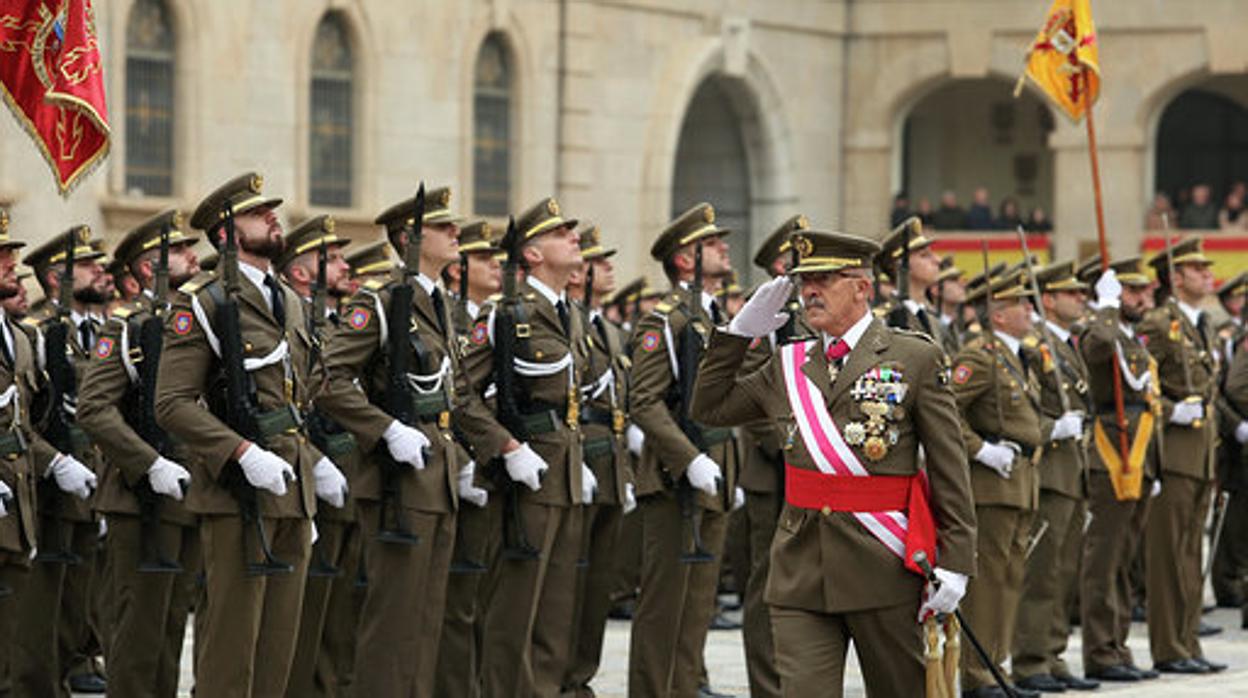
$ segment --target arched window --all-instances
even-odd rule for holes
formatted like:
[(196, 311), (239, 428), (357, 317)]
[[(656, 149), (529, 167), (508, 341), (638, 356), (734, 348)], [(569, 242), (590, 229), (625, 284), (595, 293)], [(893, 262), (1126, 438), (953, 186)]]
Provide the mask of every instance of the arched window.
[(498, 34), (490, 34), (482, 45), (476, 63), (474, 85), (474, 165), (473, 173), (474, 212), (483, 215), (506, 215), (510, 204), (511, 130), (511, 73), (503, 38)]
[(352, 204), (353, 127), (353, 64), (348, 34), (340, 15), (328, 13), (319, 23), (312, 49), (311, 68), (309, 151), (310, 203), (318, 205), (346, 207)]
[(125, 158), (126, 190), (139, 195), (170, 196), (173, 192), (173, 141), (175, 42), (168, 9), (161, 0), (137, 0), (132, 8), (127, 27), (126, 55)]

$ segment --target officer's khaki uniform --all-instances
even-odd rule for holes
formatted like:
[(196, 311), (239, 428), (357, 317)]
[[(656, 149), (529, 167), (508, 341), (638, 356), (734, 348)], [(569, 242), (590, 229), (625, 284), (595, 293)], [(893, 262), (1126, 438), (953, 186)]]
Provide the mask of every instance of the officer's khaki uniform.
[[(1218, 497), (1226, 493), (1227, 499), (1221, 536), (1214, 551), (1210, 579), (1218, 606), (1239, 605), (1248, 600), (1244, 595), (1243, 578), (1248, 572), (1248, 468), (1244, 467), (1245, 450), (1235, 437), (1235, 430), (1248, 416), (1248, 410), (1228, 398), (1226, 388), (1232, 366), (1242, 351), (1246, 332), (1239, 318), (1232, 318), (1218, 331), (1217, 348), (1220, 354), (1219, 393), (1218, 408), (1219, 442), (1217, 462)], [(1248, 279), (1248, 272), (1224, 284), (1219, 290), (1220, 296), (1228, 286)], [(1230, 291), (1242, 293), (1244, 285)]]
[[(1161, 462), (1162, 490), (1153, 503), (1148, 519), (1146, 543), (1147, 605), (1151, 655), (1155, 663), (1203, 657), (1197, 633), (1202, 607), (1202, 534), (1213, 491), (1216, 427), (1213, 411), (1218, 366), (1210, 329), (1192, 324), (1174, 301), (1148, 313), (1138, 330), (1158, 364), (1161, 392), (1163, 432)], [(1204, 406), (1204, 417), (1198, 424), (1180, 425), (1169, 423), (1173, 405), (1191, 396), (1198, 398)], [(1191, 389), (1185, 384), (1184, 365), (1190, 366)]]
[[(1039, 387), (1035, 373), (1040, 367), (1026, 367), (999, 337), (987, 333), (966, 344), (954, 360), (952, 382), (962, 420), (970, 468), (978, 532), (978, 575), (970, 582), (962, 605), (966, 623), (971, 626), (993, 661), (1000, 666), (1009, 655), (1023, 583), (1025, 549), (1031, 531), (1033, 516), (1038, 504), (1039, 477), (1035, 463), (1044, 434), (1050, 431), (1052, 422), (1039, 413)], [(1009, 479), (973, 459), (985, 442), (1011, 441), (1023, 450), (1016, 456)], [(962, 653), (962, 687), (964, 691), (994, 685), (991, 675), (973, 652)]]
[[(924, 581), (847, 512), (818, 512), (785, 503), (770, 550), (771, 560), (765, 599), (770, 608), (777, 664), (785, 696), (841, 696), (845, 655), (851, 639), (859, 658), (868, 690), (872, 695), (915, 696), (924, 692), (921, 627), (916, 618)], [(939, 566), (968, 575), (975, 573), (974, 545), (975, 527), (963, 447), (957, 423), (955, 403), (947, 385), (948, 365), (939, 349), (926, 337), (888, 328), (874, 319), (843, 362), (839, 375), (831, 383), (822, 340), (812, 343), (802, 372), (814, 382), (838, 428), (866, 417), (852, 388), (867, 371), (880, 366), (903, 367), (907, 390), (900, 409), (891, 411), (890, 425), (896, 428), (899, 439), (877, 461), (867, 457), (861, 446), (851, 447), (871, 475), (914, 476), (923, 468), (916, 452), (923, 447), (937, 531)], [(694, 413), (697, 419), (714, 426), (741, 423), (789, 412), (780, 358), (774, 358), (760, 371), (746, 375), (738, 371), (747, 352), (750, 340), (717, 331), (712, 337), (695, 392)], [(806, 470), (817, 469), (802, 437), (786, 440), (785, 457), (790, 467)]]
[[(139, 301), (117, 309), (104, 327), (80, 392), (78, 420), (106, 457), (103, 479), (96, 506), (107, 518), (109, 530), (107, 544), (115, 606), (107, 657), (109, 691), (116, 695), (157, 698), (177, 696), (182, 647), (193, 579), (201, 570), (196, 518), (180, 501), (145, 491), (155, 502), (149, 515), (156, 520), (145, 526), (135, 488), (147, 488), (147, 470), (160, 454), (135, 431), (142, 399), (141, 373), (144, 368), (140, 337), (141, 327), (152, 315), (152, 298), (143, 295)], [(183, 568), (179, 573), (140, 572), (139, 564), (159, 559), (177, 563)], [(176, 446), (165, 456), (189, 469), (189, 453)]]
[[(1223, 546), (1225, 558), (1223, 565), (1233, 568), (1237, 565), (1241, 574), (1248, 572), (1248, 556), (1243, 555), (1243, 537), (1248, 526), (1248, 502), (1242, 501), (1248, 494), (1247, 469), (1242, 450), (1237, 461), (1226, 464), (1230, 476), (1223, 480), (1232, 490), (1222, 536), (1223, 542), (1230, 538), (1239, 538)], [(1235, 410), (1242, 414), (1248, 414), (1248, 352), (1241, 347), (1236, 351), (1226, 374), (1223, 396)], [(1248, 619), (1248, 606), (1243, 616)], [(1242, 593), (1245, 587), (1241, 586), (1237, 589)], [(1234, 441), (1233, 428), (1230, 440)]]
[[(1067, 676), (1071, 674), (1063, 658), (1069, 633), (1069, 615), (1066, 611), (1077, 571), (1070, 563), (1078, 558), (1083, 538), (1082, 534), (1086, 511), (1086, 457), (1088, 438), (1081, 438), (1046, 442), (1039, 466), (1040, 491), (1035, 530), (1038, 538), (1025, 565), (1024, 581), (1013, 645), (1011, 668), (1016, 680), (1035, 675)], [(1051, 331), (1030, 354), (1032, 360), (1040, 364), (1041, 411), (1055, 421), (1063, 412), (1058, 390), (1065, 392), (1070, 410), (1091, 415), (1086, 366), (1074, 346), (1074, 337), (1064, 340)], [(1041, 522), (1047, 522), (1047, 530), (1039, 535)]]

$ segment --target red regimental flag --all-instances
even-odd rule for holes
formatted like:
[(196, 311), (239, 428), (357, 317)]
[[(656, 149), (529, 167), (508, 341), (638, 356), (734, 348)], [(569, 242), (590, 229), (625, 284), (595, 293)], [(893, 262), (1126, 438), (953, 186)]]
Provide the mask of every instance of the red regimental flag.
[(6, 102), (29, 133), (52, 168), (61, 194), (65, 195), (104, 158), (110, 147), (102, 63), (91, 0), (0, 0), (0, 84)]

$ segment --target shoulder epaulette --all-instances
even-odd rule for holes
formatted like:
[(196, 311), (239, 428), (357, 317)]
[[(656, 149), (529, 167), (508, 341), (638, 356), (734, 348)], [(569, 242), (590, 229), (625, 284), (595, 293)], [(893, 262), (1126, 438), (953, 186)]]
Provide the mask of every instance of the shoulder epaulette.
[(201, 272), (189, 280), (179, 287), (179, 291), (188, 294), (194, 294), (208, 285), (212, 281), (217, 277), (211, 272)]
[(937, 344), (936, 340), (930, 335), (925, 332), (904, 328), (900, 328), (890, 327), (891, 332), (896, 335), (917, 338), (933, 345)]
[(40, 330), (40, 323), (38, 319), (28, 315), (20, 320), (18, 324), (34, 330)]
[(124, 304), (116, 307), (112, 310), (111, 317), (113, 317), (124, 321), (139, 310), (132, 304)]
[(374, 278), (366, 281), (362, 284), (362, 289), (374, 292), (381, 291), (390, 281), (383, 279), (378, 279)]
[(670, 313), (675, 307), (665, 301), (661, 301), (654, 307), (654, 312), (663, 315), (671, 314)]
[(501, 293), (496, 293), (489, 296), (486, 300), (487, 303), (496, 304), (501, 301), (503, 297)]
[(1034, 349), (1038, 347), (1040, 343), (1038, 338), (1033, 334), (1029, 334), (1024, 336), (1021, 342), (1022, 345), (1030, 349)]

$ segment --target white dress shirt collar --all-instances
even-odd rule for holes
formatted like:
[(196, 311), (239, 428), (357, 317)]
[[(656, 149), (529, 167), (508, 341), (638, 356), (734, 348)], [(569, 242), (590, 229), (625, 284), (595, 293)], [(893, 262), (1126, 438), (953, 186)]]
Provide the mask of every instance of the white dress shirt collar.
[(994, 335), (1003, 342), (1012, 353), (1017, 355), (1022, 341), (998, 330), (994, 330)]
[(548, 286), (533, 275), (529, 275), (526, 279), (529, 285), (550, 302), (553, 307), (559, 302), (564, 300), (565, 293), (557, 294)]

